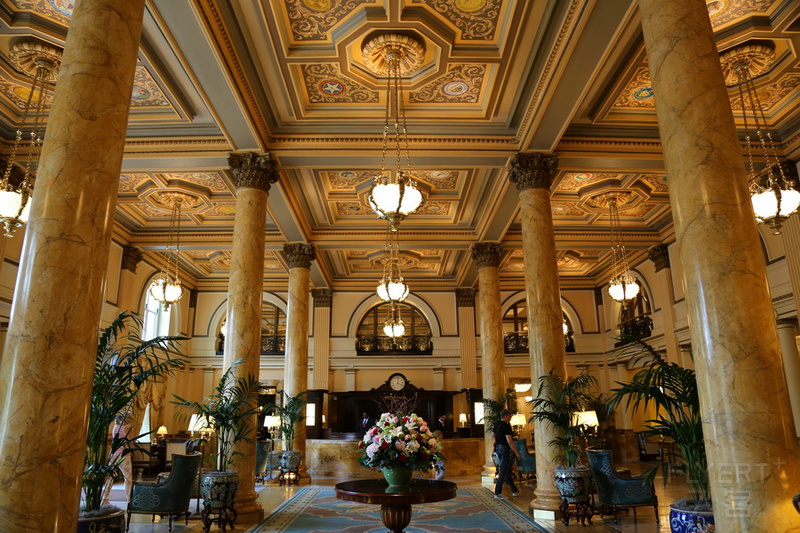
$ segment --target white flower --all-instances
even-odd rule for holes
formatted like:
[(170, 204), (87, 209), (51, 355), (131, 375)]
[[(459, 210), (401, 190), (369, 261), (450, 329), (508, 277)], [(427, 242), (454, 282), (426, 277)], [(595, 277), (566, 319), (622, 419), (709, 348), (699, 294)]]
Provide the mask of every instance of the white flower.
[(375, 454), (377, 453), (380, 448), (379, 444), (374, 443), (367, 446), (366, 451), (367, 454), (370, 459), (373, 459)]

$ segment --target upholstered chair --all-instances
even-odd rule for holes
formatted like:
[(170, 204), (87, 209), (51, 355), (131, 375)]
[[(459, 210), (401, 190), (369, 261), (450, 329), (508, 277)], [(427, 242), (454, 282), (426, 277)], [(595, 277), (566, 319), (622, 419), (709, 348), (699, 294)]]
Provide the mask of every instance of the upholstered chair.
[(536, 462), (535, 455), (533, 455), (527, 450), (526, 439), (516, 439), (514, 442), (517, 449), (520, 452), (521, 458), (517, 465), (521, 479), (523, 475), (526, 476), (526, 481), (530, 481), (531, 477), (536, 476)]
[(654, 490), (653, 480), (655, 469), (651, 470), (648, 475), (638, 476), (632, 476), (628, 479), (619, 476), (612, 461), (612, 452), (608, 450), (590, 450), (586, 452), (600, 504), (601, 514), (613, 513), (617, 522), (618, 520), (617, 512), (622, 509), (633, 508), (636, 516), (636, 507), (643, 506), (653, 506), (655, 513), (658, 522), (658, 506), (657, 497)]
[(202, 459), (201, 454), (187, 455), (174, 454), (172, 458), (173, 467), (168, 477), (162, 482), (134, 482), (133, 486), (132, 495), (127, 508), (127, 530), (130, 526), (131, 514), (136, 513), (153, 515), (153, 522), (156, 515), (169, 516), (169, 531), (172, 531), (173, 518), (185, 515), (187, 526), (189, 515), (189, 505), (193, 486), (196, 482)]

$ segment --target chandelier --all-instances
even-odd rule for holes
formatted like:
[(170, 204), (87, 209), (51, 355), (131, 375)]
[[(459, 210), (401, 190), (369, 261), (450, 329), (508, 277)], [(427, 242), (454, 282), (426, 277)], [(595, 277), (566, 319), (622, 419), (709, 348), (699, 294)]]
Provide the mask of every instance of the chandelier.
[(384, 301), (399, 302), (405, 300), (409, 293), (409, 288), (400, 272), (400, 263), (398, 247), (398, 232), (394, 231), (388, 231), (387, 235), (385, 252), (382, 260), (383, 266), (383, 275), (376, 289), (377, 295)]
[(403, 322), (399, 315), (399, 313), (396, 308), (394, 301), (390, 301), (390, 317), (384, 322), (383, 331), (388, 337), (395, 338), (402, 337), (405, 332), (405, 327)]
[[(379, 217), (388, 220), (391, 231), (397, 231), (400, 221), (418, 209), (424, 201), (423, 195), (411, 178), (410, 159), (402, 82), (402, 75), (414, 72), (422, 63), (425, 48), (413, 38), (403, 35), (389, 34), (376, 37), (367, 42), (361, 50), (367, 66), (377, 75), (387, 75), (386, 104), (384, 119), (382, 153), (380, 174), (375, 176), (368, 200), (370, 206)], [(395, 160), (394, 172), (386, 169), (390, 133), (394, 144)], [(402, 170), (404, 156), (406, 170)]]
[(180, 217), (183, 204), (191, 202), (192, 196), (177, 192), (162, 193), (160, 200), (167, 205), (171, 205), (171, 211), (168, 243), (164, 256), (161, 271), (153, 280), (148, 291), (152, 297), (163, 304), (165, 309), (182, 298), (183, 291), (179, 277), (179, 251), (180, 229)]
[[(45, 86), (56, 82), (58, 69), (61, 61), (61, 52), (53, 48), (37, 43), (24, 42), (14, 45), (10, 51), (11, 61), (16, 69), (32, 78), (22, 116), (3, 175), (0, 181), (0, 220), (3, 224), (6, 237), (12, 237), (16, 229), (27, 222), (30, 209), (30, 200), (33, 190), (32, 173), (35, 162), (35, 156), (44, 136), (45, 96)], [(30, 120), (31, 128), (26, 157), (20, 177), (13, 172), (15, 162), (23, 140), (23, 129)]]
[[(767, 42), (743, 45), (727, 51), (720, 57), (728, 85), (737, 87), (744, 124), (748, 163), (748, 178), (751, 200), (757, 222), (770, 225), (775, 235), (779, 235), (784, 221), (795, 213), (800, 205), (800, 192), (794, 189), (795, 184), (794, 180), (787, 178), (775, 151), (771, 132), (767, 128), (767, 124), (762, 105), (754, 84), (753, 79), (770, 68), (775, 59), (774, 49)], [(754, 151), (760, 151), (759, 158), (765, 165), (765, 169), (760, 173), (756, 173)]]
[(615, 193), (609, 193), (601, 196), (598, 200), (607, 202), (609, 209), (609, 213), (611, 229), (612, 277), (609, 283), (608, 293), (615, 300), (621, 302), (633, 299), (639, 292), (639, 287), (634, 276), (630, 272), (627, 256), (623, 239), (618, 207), (619, 194)]

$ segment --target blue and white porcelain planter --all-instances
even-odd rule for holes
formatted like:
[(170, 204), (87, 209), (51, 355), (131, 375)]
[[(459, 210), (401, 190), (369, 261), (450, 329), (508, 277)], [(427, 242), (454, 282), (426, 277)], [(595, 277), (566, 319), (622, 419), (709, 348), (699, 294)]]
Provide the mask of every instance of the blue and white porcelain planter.
[(125, 511), (119, 510), (111, 514), (98, 517), (86, 518), (81, 516), (78, 520), (77, 529), (77, 533), (124, 533), (126, 529)]
[(585, 502), (589, 497), (592, 486), (591, 469), (587, 466), (582, 465), (574, 467), (556, 466), (555, 471), (555, 485), (563, 499), (570, 503)]
[(687, 511), (675, 508), (670, 505), (670, 512), (669, 519), (672, 533), (716, 533), (715, 524), (713, 512), (695, 511)]
[(200, 491), (203, 497), (206, 508), (232, 508), (235, 496), (238, 490), (239, 481), (237, 473), (232, 471), (225, 471), (223, 472), (208, 472), (203, 474), (200, 483)]

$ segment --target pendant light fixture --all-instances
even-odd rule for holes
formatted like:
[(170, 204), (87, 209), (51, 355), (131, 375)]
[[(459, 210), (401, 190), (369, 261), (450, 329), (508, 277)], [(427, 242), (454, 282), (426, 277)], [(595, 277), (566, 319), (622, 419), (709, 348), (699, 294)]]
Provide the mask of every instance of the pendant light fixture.
[(607, 193), (597, 200), (608, 202), (611, 230), (612, 275), (608, 290), (610, 296), (615, 300), (621, 302), (633, 299), (639, 292), (639, 286), (635, 278), (630, 272), (620, 223), (618, 205), (619, 195), (615, 193)]
[[(368, 41), (362, 48), (362, 55), (368, 68), (378, 75), (387, 75), (386, 103), (384, 120), (382, 154), (380, 174), (376, 176), (368, 199), (370, 206), (378, 216), (387, 220), (391, 231), (396, 231), (400, 222), (420, 207), (425, 199), (411, 177), (410, 157), (402, 83), (402, 76), (414, 71), (421, 66), (424, 53), (424, 47), (413, 38), (403, 35), (389, 34), (376, 37)], [(394, 173), (386, 168), (390, 134), (394, 145), (395, 159)], [(403, 170), (403, 153), (405, 157), (405, 170)]]
[[(795, 188), (795, 182), (786, 176), (775, 150), (771, 132), (769, 130), (761, 101), (753, 79), (769, 70), (775, 59), (775, 52), (771, 43), (760, 42), (746, 44), (724, 52), (720, 57), (728, 86), (737, 86), (740, 105), (744, 123), (749, 187), (755, 216), (759, 223), (768, 224), (776, 235), (781, 234), (782, 225), (787, 218), (795, 214), (800, 206), (800, 193)], [(756, 171), (756, 159), (766, 166), (761, 173)], [(759, 152), (758, 156), (754, 155), (755, 151)]]
[[(11, 152), (7, 158), (6, 166), (0, 181), (0, 220), (3, 224), (6, 237), (12, 237), (16, 229), (27, 222), (30, 209), (30, 199), (33, 192), (32, 174), (36, 161), (36, 154), (44, 138), (45, 94), (45, 87), (56, 82), (58, 69), (61, 61), (61, 51), (39, 43), (22, 42), (13, 46), (10, 51), (10, 58), (16, 69), (32, 78), (32, 82), (28, 93)], [(27, 144), (27, 152), (20, 176), (15, 171), (15, 163), (25, 136), (29, 137)], [(30, 135), (23, 135), (23, 131), (30, 121), (31, 127)]]
[(171, 206), (171, 211), (168, 244), (164, 254), (161, 272), (154, 278), (148, 291), (152, 297), (163, 304), (165, 309), (182, 298), (183, 292), (179, 274), (180, 218), (183, 204), (191, 202), (192, 196), (177, 192), (169, 192), (161, 194), (161, 202)]
[(400, 272), (400, 265), (398, 237), (398, 232), (388, 231), (387, 234), (385, 254), (382, 260), (383, 266), (383, 275), (377, 287), (377, 295), (384, 301), (399, 302), (405, 300), (409, 293), (409, 288)]
[(405, 325), (400, 317), (394, 301), (390, 301), (390, 317), (384, 322), (383, 331), (389, 337), (394, 338), (398, 338), (403, 336), (405, 332)]

